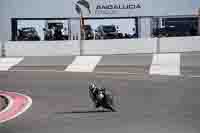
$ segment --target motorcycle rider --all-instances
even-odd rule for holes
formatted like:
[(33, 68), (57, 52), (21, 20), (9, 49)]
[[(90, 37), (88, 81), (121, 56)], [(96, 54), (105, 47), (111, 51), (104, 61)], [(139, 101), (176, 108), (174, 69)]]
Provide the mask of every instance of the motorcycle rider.
[(92, 99), (95, 103), (96, 107), (98, 107), (98, 102), (97, 98), (98, 94), (99, 91), (103, 91), (105, 94), (105, 88), (103, 88), (99, 87), (99, 88), (93, 83), (91, 83), (89, 87), (90, 91), (91, 89), (92, 95), (93, 93)]
[[(90, 97), (94, 103), (94, 105), (97, 109), (98, 108), (101, 106), (104, 108), (111, 110), (112, 112), (116, 112), (116, 111), (113, 107), (113, 105), (112, 96), (108, 94), (106, 94), (106, 88), (102, 87), (97, 87), (94, 83), (90, 83), (89, 88), (89, 93)], [(103, 104), (102, 102), (103, 99)]]

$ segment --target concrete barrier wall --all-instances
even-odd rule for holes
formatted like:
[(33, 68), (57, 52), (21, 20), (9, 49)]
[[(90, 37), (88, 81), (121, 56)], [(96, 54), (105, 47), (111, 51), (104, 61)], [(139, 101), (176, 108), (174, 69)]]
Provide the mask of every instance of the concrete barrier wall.
[(38, 42), (30, 41), (17, 41), (15, 42), (9, 41), (5, 43), (6, 52), (6, 56), (59, 56), (76, 55), (80, 55), (79, 42), (78, 40), (74, 40), (72, 41), (42, 41)]
[(2, 55), (2, 44), (3, 44), (0, 40), (0, 58)]
[[(100, 55), (119, 54), (123, 54), (146, 53), (155, 53), (157, 50), (158, 38), (145, 38), (141, 39), (129, 39), (101, 40), (83, 40), (82, 43), (82, 47), (83, 55)], [(5, 43), (6, 56), (61, 56), (76, 55), (80, 55), (80, 47), (79, 42), (78, 40), (74, 40), (72, 41), (42, 41), (38, 42), (28, 41), (19, 41), (15, 42), (9, 41)], [(194, 37), (179, 37), (161, 38), (159, 42), (160, 47), (158, 47), (161, 53), (166, 52), (185, 52), (200, 51), (200, 36), (196, 36)], [(3, 50), (0, 50), (0, 55), (2, 51)], [(1, 43), (0, 41), (0, 45), (1, 47)]]
[(112, 54), (124, 54), (141, 53), (154, 53), (156, 52), (157, 38), (151, 38), (147, 39), (148, 38), (144, 39), (128, 39), (118, 40), (120, 39), (112, 40), (84, 40), (83, 43), (83, 53), (86, 55), (100, 55), (105, 54), (103, 55)]
[(160, 40), (160, 50), (161, 54), (163, 52), (187, 52), (200, 51), (200, 36), (195, 36), (191, 37), (178, 37), (162, 38)]

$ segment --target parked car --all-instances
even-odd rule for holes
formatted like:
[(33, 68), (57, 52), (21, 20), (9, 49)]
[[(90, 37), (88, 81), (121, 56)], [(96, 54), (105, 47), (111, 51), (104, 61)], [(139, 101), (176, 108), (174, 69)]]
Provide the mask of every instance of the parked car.
[(83, 28), (85, 34), (84, 35), (84, 39), (86, 40), (90, 40), (94, 38), (94, 34), (92, 29), (91, 26), (92, 25), (84, 25)]
[(123, 34), (118, 32), (115, 26), (116, 25), (100, 25), (100, 27), (99, 25), (95, 31), (95, 39), (118, 39), (123, 37)]
[(27, 28), (22, 28), (18, 30), (18, 35), (17, 40), (20, 41), (40, 41), (41, 39), (39, 35), (38, 34), (38, 33), (34, 27), (25, 27)]
[(197, 35), (197, 30), (195, 28), (191, 28), (187, 27), (186, 28), (179, 26), (175, 26), (177, 27), (168, 27), (156, 29), (153, 30), (153, 35), (155, 36), (164, 37), (168, 37), (183, 36), (193, 36)]

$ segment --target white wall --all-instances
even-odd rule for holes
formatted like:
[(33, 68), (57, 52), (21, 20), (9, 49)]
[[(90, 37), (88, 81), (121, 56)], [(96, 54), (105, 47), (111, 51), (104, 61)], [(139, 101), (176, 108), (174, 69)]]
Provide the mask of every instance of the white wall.
[(17, 42), (13, 42), (9, 41), (5, 43), (6, 52), (6, 56), (60, 56), (75, 55), (79, 55), (80, 50), (79, 49), (79, 41), (74, 40), (74, 41), (48, 41), (30, 42), (32, 41), (28, 42), (23, 41)]
[(0, 40), (0, 58), (2, 55), (2, 42)]
[(160, 52), (185, 52), (200, 51), (200, 36), (196, 36), (192, 37), (178, 37), (162, 38), (160, 40)]
[[(79, 42), (78, 40), (75, 40), (71, 41), (49, 41), (31, 42), (21, 41), (15, 42), (9, 41), (5, 43), (6, 53), (6, 57), (13, 56), (59, 56), (76, 55), (80, 55), (80, 47)], [(123, 54), (144, 53), (155, 53), (156, 51), (156, 44), (157, 40), (156, 38), (152, 39), (151, 38), (147, 39), (130, 39), (118, 40), (120, 39), (114, 40), (86, 40), (82, 41), (83, 54), (86, 55), (96, 55)]]
[[(120, 54), (124, 54), (147, 53), (156, 53), (156, 49), (158, 40), (157, 39), (159, 38), (145, 38), (141, 39), (129, 39), (101, 40), (83, 40), (82, 43), (82, 50), (84, 55), (103, 55)], [(13, 42), (9, 41), (5, 43), (6, 55), (7, 56), (61, 56), (76, 55), (80, 55), (80, 49), (79, 40), (74, 40), (72, 41), (55, 41), (25, 42)], [(187, 52), (200, 51), (200, 36), (195, 36), (197, 37), (179, 37), (161, 38), (160, 41), (160, 52), (162, 53), (175, 52), (179, 53), (180, 52)], [(1, 50), (0, 53), (1, 55)]]
[(149, 38), (147, 39), (130, 39), (118, 40), (120, 39), (112, 40), (84, 40), (83, 43), (83, 48), (84, 54), (88, 55), (92, 55), (110, 54), (124, 54), (141, 53), (155, 53), (156, 51), (156, 45), (157, 39), (155, 38)]

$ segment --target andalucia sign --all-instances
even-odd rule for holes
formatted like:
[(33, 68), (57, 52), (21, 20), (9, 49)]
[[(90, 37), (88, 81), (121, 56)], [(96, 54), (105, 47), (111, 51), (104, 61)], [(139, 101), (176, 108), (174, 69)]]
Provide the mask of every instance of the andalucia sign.
[(104, 15), (113, 16), (126, 16), (129, 14), (127, 13), (133, 12), (142, 8), (141, 2), (140, 2), (136, 0), (77, 0), (74, 5), (76, 13), (78, 14), (82, 14), (81, 13), (85, 16), (106, 16)]

